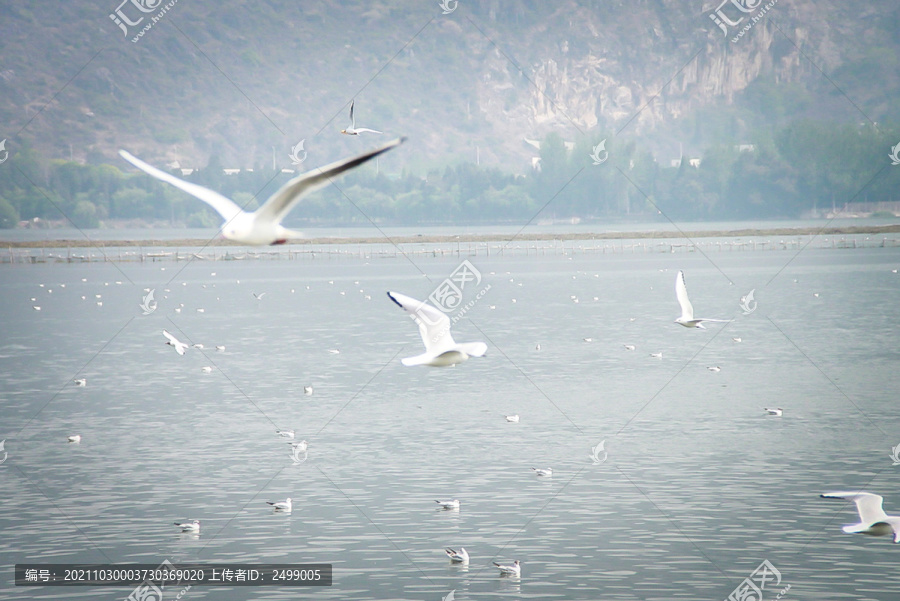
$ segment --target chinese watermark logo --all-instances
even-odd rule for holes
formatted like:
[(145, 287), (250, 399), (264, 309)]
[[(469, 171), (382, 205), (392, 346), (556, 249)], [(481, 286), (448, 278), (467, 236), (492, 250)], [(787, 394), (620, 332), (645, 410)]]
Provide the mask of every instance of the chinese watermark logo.
[(169, 560), (164, 560), (154, 571), (154, 579), (148, 578), (138, 585), (126, 599), (126, 601), (163, 601), (163, 596), (162, 588), (165, 588), (167, 579), (163, 577), (165, 573), (176, 568)]
[[(895, 165), (900, 165), (900, 148), (900, 143), (899, 143), (891, 148), (891, 152), (888, 156), (892, 161), (892, 165), (897, 166)], [(2, 149), (2, 143), (0, 143), (0, 149)], [(0, 164), (4, 161), (0, 160)]]
[[(291, 148), (290, 158), (293, 165), (298, 166), (304, 162), (307, 157), (307, 153), (304, 149), (305, 138), (297, 144)], [(299, 155), (302, 153), (302, 156)]]
[[(4, 163), (9, 157), (9, 152), (5, 148), (5, 144), (8, 139), (3, 139), (0, 143), (0, 151), (2, 151), (2, 158), (0, 158), (0, 164)], [(900, 147), (900, 145), (897, 146)]]
[(442, 10), (444, 15), (449, 14), (455, 11), (458, 6), (458, 0), (443, 0), (438, 4)]
[[(775, 568), (768, 560), (764, 560), (758, 567), (749, 577), (744, 579), (740, 585), (729, 595), (726, 601), (763, 601), (763, 592), (768, 584), (773, 585), (769, 588), (777, 587), (781, 584), (782, 578), (780, 571)], [(779, 592), (775, 598), (777, 600), (790, 590), (789, 583), (783, 590)]]
[(741, 297), (740, 302), (740, 306), (743, 311), (743, 315), (748, 315), (752, 313), (756, 310), (758, 304), (754, 299), (755, 288), (753, 289), (746, 295)]
[(141, 302), (140, 307), (143, 311), (143, 315), (148, 315), (155, 311), (157, 307), (158, 303), (154, 298), (155, 289), (150, 289), (148, 293), (143, 297)]
[(295, 465), (303, 463), (308, 459), (308, 446), (305, 440), (299, 443), (291, 443), (291, 457), (292, 461)]
[[(723, 0), (719, 5), (708, 17), (721, 29), (726, 38), (729, 34), (729, 28), (737, 28), (750, 14), (755, 12), (730, 41), (735, 43), (754, 27), (763, 17), (767, 13), (774, 7), (778, 0), (770, 0), (766, 5), (761, 7), (763, 0)], [(725, 14), (727, 5), (732, 5), (737, 11), (730, 11), (734, 19)]]
[(592, 453), (590, 457), (592, 461), (593, 465), (598, 465), (606, 461), (608, 454), (604, 448), (605, 440), (597, 445), (591, 449)]
[(436, 308), (446, 313), (454, 311), (462, 305), (463, 291), (468, 283), (473, 282), (476, 287), (481, 281), (482, 277), (480, 271), (466, 259), (454, 270), (448, 278), (444, 279), (428, 297)]
[[(892, 447), (892, 451), (891, 458), (893, 462), (892, 464), (893, 466), (900, 465), (900, 445), (895, 446), (897, 447)], [(2, 450), (2, 443), (0, 443), (0, 450)]]
[[(131, 33), (129, 28), (138, 27), (149, 13), (156, 12), (142, 28), (134, 34), (130, 42), (135, 43), (148, 31), (176, 4), (178, 0), (170, 0), (162, 7), (163, 0), (123, 0), (109, 17), (123, 32), (127, 38)], [(137, 19), (129, 18), (128, 12)], [(126, 5), (134, 7), (126, 9)]]
[[(606, 138), (598, 144), (592, 148), (592, 153), (589, 155), (592, 160), (594, 165), (600, 165), (608, 159), (609, 154), (605, 148)], [(603, 155), (601, 159), (601, 151)]]

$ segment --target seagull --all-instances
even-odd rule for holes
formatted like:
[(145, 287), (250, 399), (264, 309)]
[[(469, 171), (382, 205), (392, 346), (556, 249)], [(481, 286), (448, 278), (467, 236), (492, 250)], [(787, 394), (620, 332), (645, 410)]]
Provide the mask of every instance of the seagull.
[(187, 522), (176, 522), (173, 524), (181, 528), (182, 532), (192, 532), (199, 533), (200, 529), (200, 520), (192, 520)]
[(268, 504), (273, 507), (275, 511), (292, 512), (292, 502), (291, 498), (287, 498), (285, 501), (273, 502), (267, 501), (267, 505)]
[(293, 430), (284, 430), (276, 429), (276, 433), (280, 436), (284, 438), (288, 438), (293, 439), (295, 435), (295, 431)]
[(500, 571), (500, 576), (520, 576), (521, 570), (521, 566), (519, 561), (515, 559), (513, 565), (502, 565), (496, 562), (492, 562)]
[(350, 125), (347, 129), (341, 130), (340, 133), (348, 135), (358, 135), (361, 133), (370, 133), (381, 134), (383, 132), (367, 128), (356, 128), (354, 111), (355, 99), (351, 101), (350, 110)]
[(254, 297), (256, 300), (260, 300), (264, 297), (266, 293), (264, 292), (262, 293), (257, 295), (256, 293), (252, 293)]
[(637, 348), (636, 347), (635, 345), (626, 344), (625, 346), (624, 344), (624, 348), (629, 351), (633, 351)]
[(458, 499), (450, 500), (444, 501), (436, 500), (435, 502), (441, 505), (441, 509), (459, 509), (460, 503)]
[(535, 350), (540, 351), (541, 349), (541, 344), (539, 343), (535, 346)]
[(295, 451), (300, 452), (304, 452), (308, 450), (308, 441), (304, 440), (296, 443), (289, 443)]
[(460, 548), (459, 552), (456, 551), (450, 548), (445, 549), (445, 551), (448, 556), (453, 563), (469, 563), (469, 555), (464, 548)]
[(779, 416), (779, 417), (783, 415), (783, 412), (782, 408), (764, 408), (764, 411), (766, 411), (768, 415)]
[(520, 420), (518, 413), (514, 415), (509, 415), (505, 416), (507, 422), (518, 423)]
[(223, 345), (217, 345), (216, 347), (216, 351), (223, 352), (225, 351), (225, 346)]
[(720, 372), (721, 370), (722, 369), (718, 366), (708, 366), (707, 369), (712, 372)]
[(215, 191), (183, 180), (149, 165), (123, 150), (119, 151), (120, 156), (149, 175), (168, 183), (202, 200), (218, 212), (225, 221), (221, 229), (224, 238), (250, 245), (265, 245), (282, 244), (291, 238), (299, 238), (301, 234), (283, 227), (280, 222), (304, 196), (329, 184), (333, 179), (402, 143), (406, 138), (399, 138), (372, 151), (304, 173), (292, 179), (277, 191), (256, 211), (246, 212), (231, 200)]
[(202, 373), (208, 374), (212, 372), (213, 370), (214, 369), (210, 366), (205, 366), (201, 368)]
[(732, 338), (733, 342), (737, 343), (741, 343), (742, 342), (742, 338), (740, 337), (734, 337)]
[(733, 320), (710, 319), (702, 318), (695, 318), (693, 308), (688, 297), (684, 279), (684, 273), (680, 270), (676, 277), (676, 284), (675, 286), (677, 299), (681, 307), (682, 315), (674, 322), (688, 328), (696, 328), (705, 329), (701, 322), (715, 322), (726, 323)]
[(659, 353), (650, 353), (650, 356), (654, 358), (658, 358), (660, 359), (663, 357), (663, 353), (661, 352), (657, 352)]
[(416, 356), (402, 359), (401, 363), (406, 366), (424, 365), (437, 366), (448, 366), (466, 361), (470, 356), (481, 357), (486, 354), (487, 346), (484, 342), (458, 343), (454, 341), (450, 332), (450, 320), (448, 316), (426, 303), (395, 292), (387, 292), (388, 297), (396, 304), (406, 311), (417, 324), (426, 352)]
[(181, 342), (176, 338), (164, 329), (163, 334), (168, 339), (167, 344), (175, 348), (176, 352), (180, 355), (184, 355), (185, 351), (189, 346), (185, 343)]
[(537, 476), (546, 477), (552, 477), (552, 468), (541, 469), (532, 467), (532, 468)]
[(889, 516), (882, 509), (883, 498), (875, 493), (861, 492), (833, 492), (821, 494), (821, 498), (840, 498), (855, 502), (861, 523), (842, 526), (843, 531), (849, 533), (861, 533), (874, 536), (879, 536), (893, 533), (893, 543), (900, 543), (900, 516)]
[(327, 351), (331, 354), (340, 354), (340, 351), (337, 349), (330, 349)]
[(83, 378), (79, 379), (75, 379), (74, 382), (75, 386), (80, 387), (85, 387), (87, 382), (86, 378)]
[(306, 385), (308, 386), (304, 386), (304, 391), (305, 395), (312, 395), (313, 393), (313, 387), (310, 385)]
[(67, 441), (70, 443), (80, 443), (81, 439), (81, 435), (75, 434), (77, 435), (72, 435), (68, 436)]
[(585, 337), (587, 338), (583, 338), (583, 341), (588, 343), (592, 342), (592, 338), (590, 337)]
[(192, 348), (201, 349), (201, 351), (204, 347), (205, 346), (201, 343), (197, 343), (192, 345)]

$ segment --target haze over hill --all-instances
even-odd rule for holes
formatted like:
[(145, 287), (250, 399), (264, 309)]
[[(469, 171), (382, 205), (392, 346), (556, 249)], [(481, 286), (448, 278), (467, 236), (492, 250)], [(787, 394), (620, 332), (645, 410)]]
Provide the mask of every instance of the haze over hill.
[[(709, 161), (734, 148), (773, 149), (764, 179), (776, 183), (774, 214), (795, 214), (818, 206), (849, 203), (865, 183), (846, 174), (843, 187), (821, 182), (835, 197), (776, 182), (803, 178), (784, 172), (799, 168), (784, 161), (810, 155), (809, 147), (843, 144), (829, 160), (870, 178), (886, 159), (898, 119), (899, 68), (900, 5), (884, 0), (851, 6), (834, 0), (813, 3), (741, 1), (734, 4), (668, 0), (619, 2), (598, 0), (449, 2), (447, 15), (436, 2), (273, 1), (257, 3), (133, 0), (123, 3), (60, 2), (4, 5), (0, 10), (0, 116), (11, 155), (27, 148), (38, 165), (30, 183), (56, 193), (74, 209), (77, 193), (101, 208), (98, 218), (117, 217), (94, 188), (55, 189), (47, 161), (55, 159), (125, 167), (115, 153), (122, 147), (159, 166), (273, 169), (292, 167), (290, 151), (303, 139), (310, 167), (370, 148), (377, 138), (341, 136), (350, 102), (355, 97), (358, 125), (384, 130), (385, 136), (408, 135), (411, 143), (379, 160), (381, 173), (421, 177), (466, 163), (535, 179), (533, 167), (542, 160), (544, 184), (534, 180), (520, 211), (524, 216), (548, 201), (587, 159), (601, 139), (620, 168), (651, 172), (683, 156)], [(652, 211), (656, 176), (635, 174), (634, 181), (605, 182), (600, 202), (563, 208), (562, 215)], [(692, 191), (689, 215), (704, 218), (729, 190), (709, 188), (713, 180), (734, 178), (722, 169)], [(41, 200), (17, 200), (27, 185), (0, 172), (0, 193), (23, 219), (38, 215)], [(502, 192), (511, 182), (496, 175), (480, 191)], [(848, 160), (846, 145), (855, 134), (862, 148)], [(392, 197), (398, 192), (384, 183), (367, 187)], [(711, 16), (743, 21), (720, 29)], [(524, 197), (512, 189), (498, 204), (509, 204)], [(167, 202), (157, 217), (180, 217)], [(456, 201), (486, 200), (481, 192)], [(868, 200), (894, 200), (886, 191)], [(260, 190), (250, 185), (240, 189), (251, 196)], [(119, 16), (137, 25), (116, 25)], [(798, 148), (795, 131), (807, 136)], [(602, 182), (583, 182), (588, 191)], [(781, 199), (790, 192), (803, 199)]]

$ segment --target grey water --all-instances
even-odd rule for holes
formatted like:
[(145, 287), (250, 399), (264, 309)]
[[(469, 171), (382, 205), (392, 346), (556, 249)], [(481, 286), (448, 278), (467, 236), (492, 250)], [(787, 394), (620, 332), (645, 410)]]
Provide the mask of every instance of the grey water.
[[(900, 444), (898, 305), (900, 248), (825, 250), (810, 247), (802, 252), (472, 257), (482, 281), (467, 283), (463, 300), (475, 302), (452, 329), (457, 341), (485, 340), (489, 353), (452, 368), (404, 368), (399, 359), (422, 352), (417, 327), (384, 295), (388, 289), (424, 299), (458, 266), (460, 258), (441, 256), (275, 262), (264, 261), (0, 265), (0, 435), (7, 457), (0, 466), (0, 589), (8, 599), (125, 599), (131, 588), (12, 586), (15, 563), (331, 563), (335, 582), (329, 589), (192, 587), (182, 599), (442, 599), (453, 589), (457, 599), (723, 600), (766, 559), (781, 572), (781, 583), (765, 588), (764, 599), (798, 599), (887, 601), (900, 596), (899, 546), (889, 538), (844, 534), (840, 526), (857, 520), (852, 504), (818, 498), (823, 491), (862, 489), (884, 495), (887, 513), (900, 513), (900, 466), (892, 466), (891, 447)], [(683, 269), (697, 316), (735, 320), (690, 331), (672, 322), (679, 314), (673, 288), (677, 270)], [(305, 460), (297, 463), (275, 429), (293, 429), (310, 444)], [(199, 348), (180, 356), (164, 343), (163, 328)], [(469, 566), (450, 565), (442, 549), (463, 546), (472, 557)], [(491, 563), (523, 562), (521, 578), (501, 578)], [(201, 519), (200, 536), (181, 535), (173, 521)], [(294, 512), (276, 515), (265, 502), (290, 497)], [(434, 500), (460, 498), (460, 511), (439, 510)], [(156, 309), (144, 316), (145, 289), (154, 289)], [(535, 477), (531, 467), (553, 467), (553, 478)], [(607, 454), (594, 461), (590, 450), (603, 440)], [(764, 415), (771, 405), (785, 409), (781, 418)], [(755, 305), (739, 302), (753, 289)]]

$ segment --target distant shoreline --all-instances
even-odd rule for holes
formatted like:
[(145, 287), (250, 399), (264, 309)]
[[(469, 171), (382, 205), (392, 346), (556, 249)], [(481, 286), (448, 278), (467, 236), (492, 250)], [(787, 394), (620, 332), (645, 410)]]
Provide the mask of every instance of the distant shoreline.
[[(727, 237), (874, 234), (900, 233), (900, 223), (882, 226), (870, 225), (862, 226), (785, 228), (721, 230), (630, 232), (566, 233), (561, 234), (535, 233), (514, 235), (502, 234), (462, 234), (458, 236), (442, 235), (364, 237), (356, 238), (321, 237), (293, 240), (285, 246), (372, 244), (434, 244), (451, 243), (559, 240), (563, 241), (582, 240), (661, 239)], [(214, 247), (235, 246), (242, 247), (247, 245), (219, 238), (210, 239), (140, 240), (78, 240), (0, 241), (0, 247), (16, 248), (145, 247)]]

